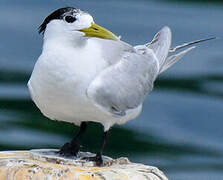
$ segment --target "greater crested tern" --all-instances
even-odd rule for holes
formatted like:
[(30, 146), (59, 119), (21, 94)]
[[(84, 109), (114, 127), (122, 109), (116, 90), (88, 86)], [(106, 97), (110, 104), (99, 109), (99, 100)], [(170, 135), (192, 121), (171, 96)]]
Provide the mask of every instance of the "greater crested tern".
[(98, 166), (103, 163), (102, 156), (109, 130), (114, 124), (122, 124), (137, 117), (141, 112), (144, 100), (150, 91), (152, 91), (154, 82), (160, 73), (166, 70), (191, 50), (196, 46), (194, 46), (175, 54), (168, 56), (169, 52), (173, 52), (186, 46), (205, 40), (193, 41), (171, 49), (171, 30), (167, 27), (162, 28), (155, 36), (151, 42), (144, 45), (132, 46), (120, 40), (121, 39), (108, 30), (96, 24), (90, 14), (79, 9), (71, 7), (65, 7), (57, 10), (50, 14), (44, 21), (38, 31), (44, 35), (44, 39), (42, 53), (36, 63), (28, 84), (28, 86), (32, 99), (43, 114), (47, 117), (52, 120), (71, 122), (80, 127), (80, 131), (71, 142), (64, 144), (58, 153), (66, 156), (73, 155), (77, 155), (80, 149), (79, 138), (86, 129), (88, 121), (100, 123), (104, 126), (104, 133), (102, 145), (96, 156), (90, 159), (95, 161)]

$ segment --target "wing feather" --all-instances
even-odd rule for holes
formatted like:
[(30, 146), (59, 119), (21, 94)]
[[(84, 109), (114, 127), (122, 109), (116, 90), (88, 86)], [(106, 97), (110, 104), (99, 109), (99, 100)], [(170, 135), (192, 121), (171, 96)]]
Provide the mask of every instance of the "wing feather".
[(158, 62), (155, 55), (151, 49), (150, 52), (145, 55), (141, 54), (136, 51), (131, 51), (125, 52), (120, 61), (110, 66), (101, 72), (92, 82), (89, 86), (87, 92), (88, 97), (94, 101), (97, 105), (114, 115), (123, 116), (125, 115), (128, 109), (133, 109), (137, 107), (142, 104), (146, 97), (148, 93), (152, 90), (154, 81), (157, 76), (159, 71), (159, 67)]

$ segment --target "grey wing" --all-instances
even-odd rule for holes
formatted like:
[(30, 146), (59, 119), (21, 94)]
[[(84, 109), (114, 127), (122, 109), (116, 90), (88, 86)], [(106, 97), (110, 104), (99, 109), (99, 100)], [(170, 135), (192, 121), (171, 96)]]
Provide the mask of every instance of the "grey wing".
[(145, 55), (143, 55), (133, 50), (124, 53), (121, 59), (117, 63), (112, 65), (105, 69), (92, 81), (87, 90), (88, 97), (94, 101), (94, 103), (114, 115), (123, 116), (125, 115), (127, 110), (136, 108), (142, 104), (146, 97), (148, 93), (152, 90), (154, 82), (159, 72), (159, 68), (158, 61), (155, 55), (152, 50)]
[(168, 56), (169, 51), (171, 44), (171, 31), (169, 27), (165, 26), (156, 34), (151, 42), (144, 45), (140, 45), (133, 47), (138, 51), (142, 53), (146, 54), (148, 49), (152, 49), (158, 60), (159, 64), (160, 71), (165, 65), (167, 56)]

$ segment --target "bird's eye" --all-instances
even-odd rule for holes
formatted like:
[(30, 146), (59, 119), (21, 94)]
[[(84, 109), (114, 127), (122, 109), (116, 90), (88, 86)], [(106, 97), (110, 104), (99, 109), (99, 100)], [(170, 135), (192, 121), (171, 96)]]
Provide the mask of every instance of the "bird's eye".
[(66, 16), (65, 19), (65, 21), (69, 23), (73, 23), (76, 19), (75, 17), (71, 16)]

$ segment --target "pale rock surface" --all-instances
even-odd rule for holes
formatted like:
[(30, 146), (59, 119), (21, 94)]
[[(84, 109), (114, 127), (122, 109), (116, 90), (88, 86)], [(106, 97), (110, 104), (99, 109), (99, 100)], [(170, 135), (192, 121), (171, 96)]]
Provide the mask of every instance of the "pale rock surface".
[(49, 149), (40, 149), (42, 150), (20, 151), (8, 151), (0, 152), (0, 180), (168, 180), (168, 178), (158, 169), (156, 167), (148, 166), (141, 164), (132, 163), (126, 158), (111, 159), (111, 158), (104, 156), (103, 158), (105, 164), (101, 167), (97, 167), (93, 162), (89, 162), (81, 159), (82, 157), (91, 156), (95, 155), (91, 153), (81, 152), (80, 151), (78, 159), (74, 157), (66, 158), (59, 156), (56, 152), (59, 150)]

